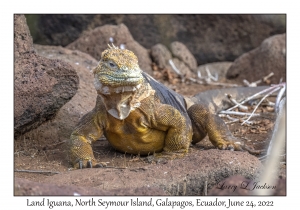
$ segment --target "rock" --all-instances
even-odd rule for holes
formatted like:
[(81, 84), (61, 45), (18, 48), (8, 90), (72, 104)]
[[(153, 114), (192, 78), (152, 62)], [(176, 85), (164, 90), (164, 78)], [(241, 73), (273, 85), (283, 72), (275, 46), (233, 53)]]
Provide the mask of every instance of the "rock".
[(54, 14), (41, 15), (37, 14), (27, 14), (26, 17), (29, 28), (33, 37), (34, 43), (44, 45), (56, 45), (65, 46), (76, 40), (80, 36), (83, 31), (87, 29), (89, 24), (93, 21), (94, 15), (84, 15)]
[(99, 189), (92, 187), (65, 186), (64, 185), (60, 186), (55, 184), (50, 184), (35, 182), (20, 178), (15, 178), (14, 189), (14, 195), (17, 196), (56, 196), (54, 195), (64, 196), (68, 195), (69, 196), (88, 195), (93, 196), (98, 195), (96, 196), (102, 195), (109, 196), (130, 196), (128, 195), (135, 196), (145, 196), (149, 195), (156, 196), (166, 195), (162, 190), (158, 188), (148, 187), (143, 187), (132, 189), (134, 188), (127, 188), (115, 190), (107, 190)]
[(34, 53), (32, 38), (30, 34), (30, 32), (26, 23), (26, 18), (22, 15), (14, 15), (14, 59), (17, 60), (21, 59), (24, 54)]
[(261, 162), (254, 156), (246, 152), (239, 152), (233, 151), (212, 149), (208, 150), (202, 150), (195, 148), (191, 148), (191, 151), (184, 158), (171, 160), (164, 164), (150, 164), (140, 163), (142, 166), (134, 168), (101, 168), (101, 170), (89, 169), (69, 171), (54, 175), (43, 180), (44, 183), (69, 186), (75, 183), (79, 187), (94, 187), (98, 189), (104, 188), (107, 190), (129, 188), (138, 188), (145, 186), (159, 188), (169, 195), (203, 195), (204, 181), (208, 180), (208, 189), (215, 185), (220, 181), (232, 175), (238, 174), (250, 179), (254, 179), (258, 177), (262, 166)]
[(160, 69), (169, 68), (171, 68), (169, 64), (169, 60), (173, 58), (172, 57), (171, 53), (167, 48), (167, 47), (162, 44), (155, 44), (151, 49), (151, 56), (153, 60), (157, 65)]
[(145, 14), (102, 14), (98, 15), (92, 14), (84, 15), (80, 14), (72, 15), (68, 14), (62, 15), (41, 14), (43, 15), (27, 15), (31, 31), (35, 35), (34, 43), (65, 46), (78, 38), (83, 31), (88, 31), (100, 26), (107, 24), (113, 24), (115, 25), (123, 23), (127, 26), (134, 39), (144, 47), (149, 49), (154, 45), (158, 43), (168, 46), (174, 41), (179, 41), (185, 44), (197, 60), (198, 65), (207, 63), (223, 61), (233, 61), (241, 55), (259, 46), (263, 40), (272, 35), (286, 33), (286, 14), (278, 14), (274, 15), (270, 14), (236, 14), (232, 15), (228, 14), (214, 15), (209, 14), (205, 15), (201, 14), (157, 14), (153, 15)]
[(44, 58), (36, 54), (33, 47), (33, 43), (26, 22), (25, 16), (21, 15), (14, 15), (14, 53), (15, 57), (14, 64), (14, 133), (15, 137), (37, 127), (54, 116), (60, 108), (74, 96), (78, 88), (78, 77), (72, 66), (59, 60), (52, 60)]
[(172, 60), (175, 66), (181, 73), (181, 74), (186, 76), (187, 77), (192, 77), (193, 74), (186, 64), (182, 61), (178, 60), (180, 59), (174, 58)]
[(109, 45), (111, 37), (115, 46), (124, 45), (126, 49), (130, 50), (134, 52), (138, 58), (141, 69), (146, 72), (152, 74), (151, 62), (150, 56), (147, 50), (134, 40), (128, 29), (124, 24), (116, 25), (107, 25), (96, 28), (81, 35), (78, 39), (67, 46), (68, 49), (77, 50), (87, 53), (94, 57), (96, 60), (100, 60), (101, 54), (104, 50), (108, 48), (108, 43)]
[(51, 59), (59, 59), (64, 62), (68, 63), (74, 68), (76, 72), (79, 77), (79, 86), (77, 91), (73, 98), (64, 105), (57, 113), (55, 117), (51, 120), (46, 122), (37, 128), (21, 136), (26, 139), (32, 136), (38, 136), (39, 146), (45, 148), (49, 145), (57, 143), (69, 138), (76, 125), (79, 121), (83, 115), (90, 111), (94, 108), (96, 101), (97, 95), (96, 91), (94, 87), (94, 79), (92, 69), (96, 67), (98, 63), (93, 57), (85, 53), (76, 50), (72, 50), (66, 49), (62, 47), (52, 46), (34, 45), (38, 55)]
[(202, 65), (198, 66), (197, 71), (200, 71), (201, 75), (201, 76), (205, 77), (208, 76), (207, 73), (206, 69), (208, 69), (210, 73), (214, 76), (217, 74), (218, 76), (218, 82), (225, 82), (226, 80), (226, 74), (229, 68), (232, 64), (232, 62), (228, 62), (224, 61), (225, 62), (219, 62), (209, 63)]
[[(278, 35), (275, 35), (264, 40), (261, 45), (257, 48), (249, 52), (244, 54), (235, 60), (234, 62), (228, 70), (227, 75), (226, 75), (228, 79), (233, 79), (237, 81), (241, 82), (245, 79), (251, 83), (263, 78), (273, 71), (274, 76), (270, 78), (270, 82), (274, 84), (275, 83), (277, 84), (282, 77), (285, 82), (286, 80), (286, 34), (282, 34)], [(260, 85), (264, 85), (266, 83), (260, 83)]]
[(167, 48), (167, 47), (161, 44), (155, 44), (151, 49), (151, 55), (153, 60), (156, 64), (161, 70), (166, 68), (170, 70), (175, 73), (172, 66), (169, 64), (169, 60), (173, 60), (172, 61), (174, 65), (181, 73), (182, 74), (188, 76), (186, 77), (191, 77), (193, 73), (191, 71), (187, 65), (182, 61), (177, 58), (172, 58), (172, 54), (171, 53)]
[(184, 62), (188, 67), (190, 69), (195, 72), (196, 72), (197, 68), (197, 62), (195, 58), (189, 50), (183, 43), (176, 41), (174, 42), (172, 42), (170, 46), (173, 56)]

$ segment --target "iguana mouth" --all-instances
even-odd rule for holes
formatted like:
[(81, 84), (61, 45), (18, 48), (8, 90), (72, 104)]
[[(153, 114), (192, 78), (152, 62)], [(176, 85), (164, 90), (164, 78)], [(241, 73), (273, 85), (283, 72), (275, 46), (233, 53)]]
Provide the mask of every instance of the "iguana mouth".
[[(110, 77), (103, 78), (102, 76), (102, 81), (99, 77), (95, 77), (94, 82), (95, 89), (96, 89), (98, 93), (106, 95), (108, 95), (116, 93), (131, 92), (135, 92), (141, 87), (141, 83), (140, 78), (130, 78), (130, 80), (126, 80), (122, 79), (118, 80), (114, 80), (114, 81), (109, 78)], [(106, 79), (110, 79), (109, 81), (111, 81), (109, 83), (105, 83)], [(112, 84), (112, 81), (114, 85), (110, 85)]]
[(102, 73), (98, 73), (97, 77), (102, 84), (105, 85), (113, 87), (128, 86), (135, 86), (142, 83), (143, 82), (143, 78), (141, 74), (139, 72), (138, 74), (134, 73), (128, 74), (129, 73), (119, 74), (112, 74)]
[(112, 83), (116, 82), (125, 83), (129, 83), (128, 86), (131, 82), (133, 86), (134, 85), (141, 83), (142, 79), (142, 77), (141, 76), (127, 75), (111, 75), (107, 74), (103, 73), (105, 74), (99, 74), (99, 79), (100, 81), (105, 80), (107, 80), (111, 82)]

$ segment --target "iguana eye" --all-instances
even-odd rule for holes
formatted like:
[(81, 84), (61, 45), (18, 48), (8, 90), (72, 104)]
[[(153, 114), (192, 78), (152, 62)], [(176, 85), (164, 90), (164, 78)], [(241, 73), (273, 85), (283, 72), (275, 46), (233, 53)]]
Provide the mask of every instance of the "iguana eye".
[(113, 68), (116, 66), (113, 62), (109, 62), (109, 66)]

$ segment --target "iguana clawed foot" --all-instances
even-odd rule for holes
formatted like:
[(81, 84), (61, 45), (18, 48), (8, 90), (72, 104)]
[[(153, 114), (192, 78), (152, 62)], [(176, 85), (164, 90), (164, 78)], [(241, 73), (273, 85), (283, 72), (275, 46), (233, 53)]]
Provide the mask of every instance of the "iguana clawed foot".
[(93, 164), (92, 160), (79, 160), (78, 163), (74, 164), (74, 168), (80, 169), (87, 168), (93, 168)]
[(247, 146), (243, 140), (239, 141), (241, 140), (233, 139), (235, 140), (225, 141), (219, 141), (217, 145), (215, 145), (218, 149), (222, 150), (239, 151), (246, 151), (253, 155), (257, 155), (261, 154), (261, 153), (266, 150), (257, 150), (251, 147)]
[(242, 144), (240, 141), (234, 140), (230, 140), (232, 141), (219, 141), (215, 143), (215, 145), (218, 149), (222, 150), (239, 151), (243, 151)]
[(79, 160), (78, 163), (74, 164), (74, 168), (78, 169), (91, 168), (100, 168), (105, 167), (108, 165), (104, 162), (97, 162), (94, 160)]

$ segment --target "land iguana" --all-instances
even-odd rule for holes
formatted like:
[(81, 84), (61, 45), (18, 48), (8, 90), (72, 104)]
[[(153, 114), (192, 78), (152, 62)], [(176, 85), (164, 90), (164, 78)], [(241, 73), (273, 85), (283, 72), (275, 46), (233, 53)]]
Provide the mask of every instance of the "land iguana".
[(134, 53), (126, 49), (120, 49), (114, 46), (110, 46), (102, 53), (100, 62), (93, 71), (95, 80), (94, 84), (98, 94), (95, 108), (84, 116), (76, 127), (68, 141), (68, 154), (69, 162), (76, 168), (93, 167), (97, 165), (92, 150), (92, 143), (99, 139), (103, 134), (115, 149), (122, 152), (132, 154), (148, 155), (148, 159), (152, 161), (158, 161), (162, 159), (172, 159), (182, 157), (187, 153), (191, 143), (194, 144), (200, 141), (207, 135), (214, 146), (223, 150), (243, 150), (243, 143), (239, 141), (231, 134), (226, 125), (221, 119), (210, 110), (209, 105), (213, 101), (206, 103), (201, 103), (201, 99), (196, 97), (193, 99), (186, 99), (182, 96), (174, 91), (166, 87), (141, 70), (138, 64), (138, 60)]

